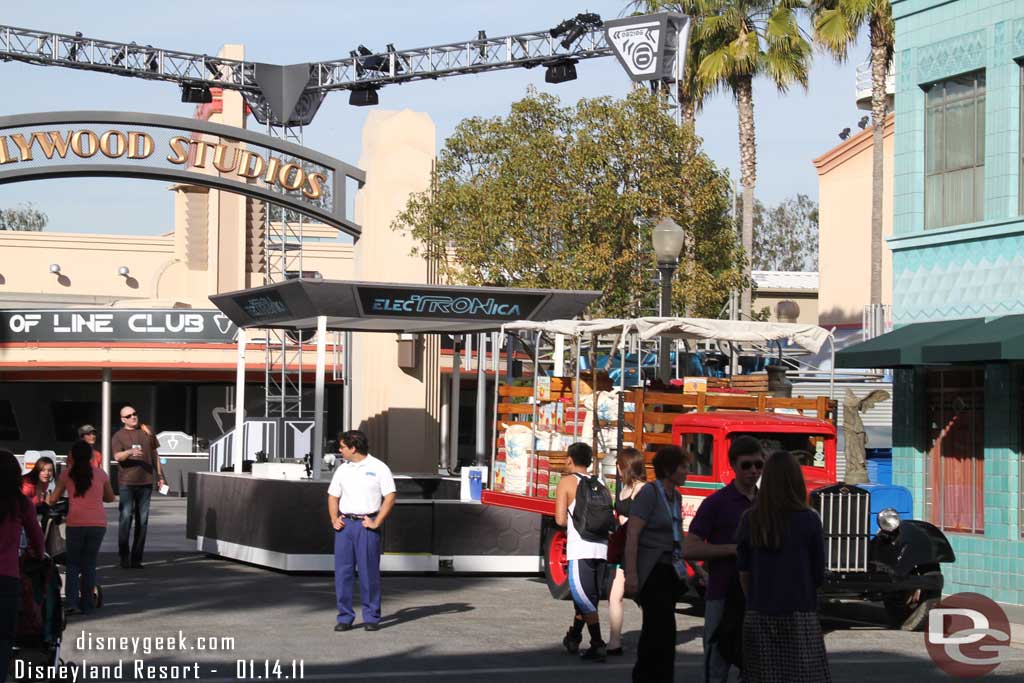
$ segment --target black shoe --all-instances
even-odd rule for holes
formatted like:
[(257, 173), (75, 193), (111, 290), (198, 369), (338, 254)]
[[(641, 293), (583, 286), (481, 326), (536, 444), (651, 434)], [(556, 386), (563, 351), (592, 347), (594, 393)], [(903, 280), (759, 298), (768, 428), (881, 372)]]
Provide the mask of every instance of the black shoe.
[(133, 561), (130, 565), (132, 569), (144, 569), (144, 566), (141, 561)]
[(337, 623), (334, 628), (334, 632), (346, 632), (352, 630), (353, 626), (351, 623)]
[(379, 623), (368, 623), (364, 624), (365, 631), (375, 632), (380, 630), (380, 626)]
[(574, 636), (571, 630), (568, 631), (563, 639), (562, 644), (570, 654), (577, 654), (582, 640), (582, 635)]
[(614, 648), (607, 648), (606, 652), (608, 656), (624, 656), (624, 651), (622, 646)]
[(606, 661), (607, 652), (605, 644), (603, 643), (592, 644), (588, 649), (580, 653), (580, 658), (587, 661), (602, 662)]
[(122, 569), (129, 569), (131, 565), (130, 564), (129, 559), (123, 556), (120, 560), (120, 565)]

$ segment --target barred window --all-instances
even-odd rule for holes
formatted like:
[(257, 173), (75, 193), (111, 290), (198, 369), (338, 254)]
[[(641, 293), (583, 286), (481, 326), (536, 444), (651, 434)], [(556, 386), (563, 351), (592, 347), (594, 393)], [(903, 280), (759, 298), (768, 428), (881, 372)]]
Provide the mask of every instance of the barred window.
[(925, 151), (925, 228), (937, 228), (981, 221), (984, 217), (985, 91), (985, 71), (979, 71), (955, 77), (926, 86)]

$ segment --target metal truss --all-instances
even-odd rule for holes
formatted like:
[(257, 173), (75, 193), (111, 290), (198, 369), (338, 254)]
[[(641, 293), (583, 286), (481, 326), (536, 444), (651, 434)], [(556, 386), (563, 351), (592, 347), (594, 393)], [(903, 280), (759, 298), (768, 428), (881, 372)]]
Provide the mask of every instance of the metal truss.
[[(593, 25), (574, 38), (568, 48), (563, 46), (564, 39), (552, 37), (549, 30), (493, 38), (479, 37), (473, 40), (421, 48), (374, 53), (364, 48), (343, 59), (311, 63), (311, 79), (305, 91), (326, 92), (515, 68), (529, 68), (564, 59), (580, 60), (610, 56), (613, 51), (606, 45), (603, 29)], [(115, 75), (256, 92), (260, 89), (255, 77), (254, 62), (228, 59), (126, 43), (0, 25), (0, 60), (104, 72)]]

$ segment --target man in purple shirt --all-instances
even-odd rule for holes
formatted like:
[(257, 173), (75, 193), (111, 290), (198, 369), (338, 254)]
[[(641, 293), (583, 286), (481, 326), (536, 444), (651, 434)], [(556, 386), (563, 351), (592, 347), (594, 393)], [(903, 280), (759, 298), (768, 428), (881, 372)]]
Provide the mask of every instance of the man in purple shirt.
[(738, 581), (736, 562), (736, 535), (742, 515), (751, 506), (764, 463), (764, 455), (759, 441), (751, 435), (732, 436), (729, 452), (729, 463), (735, 474), (733, 482), (708, 497), (702, 502), (690, 524), (684, 548), (684, 559), (692, 561), (704, 561), (709, 575), (706, 594), (704, 637), (705, 682), (726, 683), (729, 679), (730, 665), (723, 657), (716, 642), (709, 642), (724, 617), (727, 596), (733, 583)]

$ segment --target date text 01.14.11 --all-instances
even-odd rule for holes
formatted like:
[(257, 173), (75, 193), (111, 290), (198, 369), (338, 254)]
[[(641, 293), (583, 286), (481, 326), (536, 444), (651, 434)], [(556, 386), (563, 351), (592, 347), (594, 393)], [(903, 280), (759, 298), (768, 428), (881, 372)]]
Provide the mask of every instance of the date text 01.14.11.
[(304, 678), (304, 660), (248, 660), (236, 660), (236, 679), (241, 680), (300, 680)]

